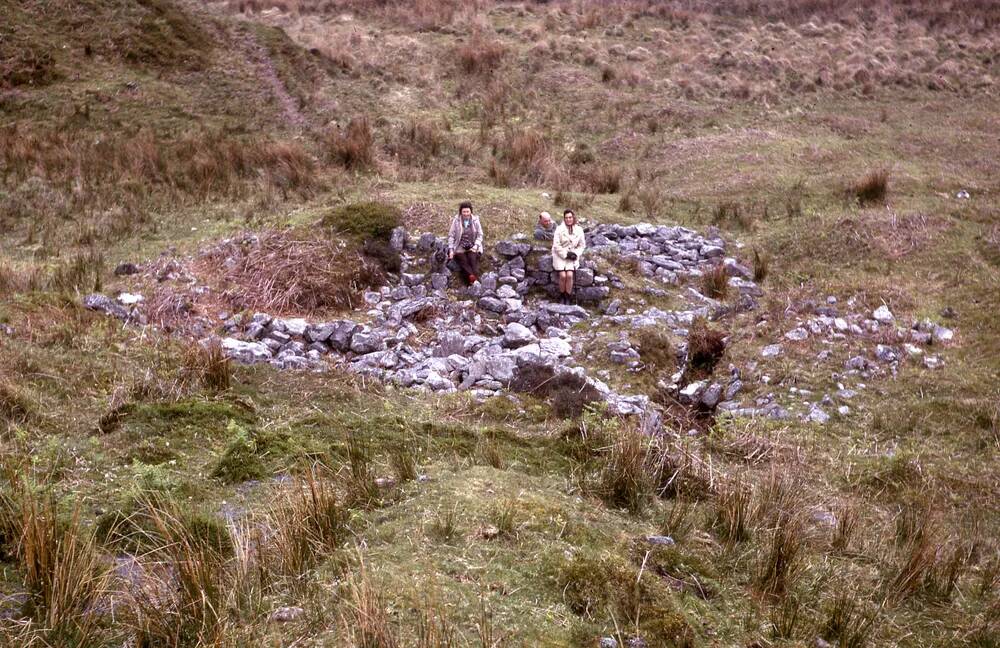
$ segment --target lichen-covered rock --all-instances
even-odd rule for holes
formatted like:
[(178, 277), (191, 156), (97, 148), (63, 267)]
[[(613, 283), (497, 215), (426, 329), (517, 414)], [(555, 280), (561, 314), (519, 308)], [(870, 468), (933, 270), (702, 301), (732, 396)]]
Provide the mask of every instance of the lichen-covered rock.
[(223, 338), (220, 343), (221, 349), (226, 356), (243, 364), (253, 364), (261, 362), (266, 362), (272, 360), (272, 353), (268, 346), (262, 343), (256, 342), (248, 342), (233, 338)]

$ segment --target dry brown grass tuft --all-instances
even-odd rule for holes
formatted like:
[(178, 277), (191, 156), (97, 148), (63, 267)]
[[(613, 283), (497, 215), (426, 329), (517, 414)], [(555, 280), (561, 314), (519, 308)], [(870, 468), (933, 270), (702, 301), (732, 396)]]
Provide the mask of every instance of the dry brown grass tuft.
[(18, 424), (23, 423), (36, 416), (38, 411), (37, 403), (24, 389), (10, 382), (4, 378), (0, 378), (0, 422), (7, 424)]
[[(713, 211), (713, 222), (715, 225), (722, 226), (729, 224), (733, 224), (747, 231), (752, 231), (755, 227), (757, 216), (754, 210), (754, 205), (744, 205), (738, 202), (732, 201), (719, 204)], [(766, 206), (763, 211), (766, 215)]]
[(746, 541), (751, 537), (755, 513), (752, 489), (740, 478), (721, 483), (716, 500), (716, 506), (712, 520), (712, 525), (718, 533), (721, 539), (730, 544)]
[(557, 163), (553, 152), (548, 142), (539, 132), (532, 130), (508, 130), (500, 141), (495, 144), (495, 154), (491, 161), (490, 176), (497, 185), (506, 186), (518, 181), (529, 184), (542, 184), (559, 185), (563, 174), (562, 170)]
[(690, 327), (688, 338), (688, 367), (696, 373), (710, 375), (725, 352), (725, 336), (723, 332), (711, 327), (704, 318), (696, 318)]
[(502, 63), (507, 51), (505, 46), (498, 41), (485, 38), (478, 35), (473, 35), (469, 42), (463, 43), (456, 48), (454, 55), (461, 70), (467, 74), (488, 76), (493, 74)]
[(806, 542), (804, 522), (795, 510), (780, 512), (772, 532), (766, 552), (759, 563), (755, 577), (755, 582), (760, 591), (766, 595), (780, 597), (792, 588), (792, 584), (800, 569)]
[(623, 425), (612, 434), (611, 442), (598, 482), (598, 493), (607, 504), (636, 512), (640, 511), (649, 499), (655, 492), (657, 484), (651, 467), (656, 460), (656, 449), (651, 441), (651, 437), (645, 436), (635, 425)]
[(756, 246), (753, 250), (753, 262), (752, 266), (753, 276), (753, 280), (758, 284), (764, 281), (768, 275), (770, 266), (770, 258), (766, 253), (762, 253)]
[(611, 194), (619, 192), (622, 185), (623, 170), (618, 166), (611, 164), (600, 164), (595, 166), (587, 173), (586, 180), (587, 186), (591, 192), (598, 194)]
[(350, 309), (359, 304), (362, 291), (368, 287), (382, 285), (385, 281), (380, 265), (346, 244), (314, 234), (304, 235), (291, 230), (266, 232), (259, 236), (225, 242), (213, 249), (201, 259), (200, 264), (210, 273), (222, 278), (225, 286), (224, 297), (236, 310), (260, 310), (272, 313), (307, 313)]
[(290, 486), (281, 490), (277, 496), (270, 513), (273, 534), (272, 545), (279, 573), (295, 578), (299, 577), (314, 566), (319, 557), (330, 554), (339, 548), (346, 538), (348, 515), (332, 479), (321, 470), (313, 466), (304, 477), (295, 479)]
[(878, 169), (870, 172), (863, 178), (851, 186), (848, 191), (849, 195), (861, 205), (864, 206), (872, 204), (885, 204), (887, 199), (888, 191), (889, 174), (888, 170), (882, 169)]
[(360, 557), (358, 569), (349, 575), (346, 583), (347, 593), (342, 615), (342, 625), (347, 629), (353, 645), (362, 648), (397, 648), (401, 645), (397, 629), (387, 611), (387, 597), (380, 585), (374, 582), (369, 573), (364, 559)]
[(345, 128), (337, 130), (327, 136), (327, 146), (331, 160), (349, 170), (362, 171), (372, 169), (375, 165), (375, 140), (369, 119), (365, 116), (359, 116), (351, 119)]
[(239, 139), (217, 132), (193, 132), (168, 140), (160, 137), (147, 130), (92, 139), (74, 131), (39, 131), (16, 126), (0, 129), (0, 162), (6, 169), (5, 182), (21, 183), (38, 173), (54, 186), (70, 186), (75, 183), (84, 194), (103, 191), (111, 187), (142, 195), (150, 186), (200, 197), (211, 195), (231, 195), (262, 179), (282, 190), (308, 190), (316, 186), (315, 166), (310, 155), (298, 143), (262, 138)]
[(234, 582), (223, 555), (209, 543), (202, 542), (183, 521), (181, 512), (172, 505), (169, 510), (161, 505), (148, 502), (146, 508), (162, 544), (149, 558), (157, 557), (167, 569), (160, 568), (151, 560), (139, 584), (130, 590), (130, 613), (128, 621), (137, 645), (156, 646), (171, 646), (209, 644), (219, 641), (225, 634), (232, 597), (239, 593), (239, 584)]
[(99, 552), (92, 534), (82, 525), (78, 508), (67, 521), (60, 516), (55, 501), (25, 489), (18, 489), (18, 526), (21, 534), (13, 550), (24, 571), (24, 580), (30, 596), (27, 605), (30, 615), (55, 632), (77, 637), (84, 642), (92, 641), (101, 618), (94, 607), (107, 594), (111, 577), (109, 564)]
[(183, 357), (182, 365), (187, 377), (208, 390), (218, 392), (229, 389), (231, 382), (231, 366), (229, 360), (222, 351), (221, 346), (217, 339), (205, 345), (197, 344), (188, 347)]
[(708, 297), (715, 299), (723, 299), (727, 296), (729, 287), (728, 282), (728, 275), (723, 264), (719, 263), (704, 271), (702, 279), (702, 292)]

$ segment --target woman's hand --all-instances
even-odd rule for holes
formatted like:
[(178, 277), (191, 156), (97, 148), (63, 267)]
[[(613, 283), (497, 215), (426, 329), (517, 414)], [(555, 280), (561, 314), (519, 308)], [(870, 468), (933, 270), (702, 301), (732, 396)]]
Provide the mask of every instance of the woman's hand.
[(448, 260), (452, 260), (454, 255), (454, 252), (451, 250), (449, 250), (447, 254), (447, 256)]

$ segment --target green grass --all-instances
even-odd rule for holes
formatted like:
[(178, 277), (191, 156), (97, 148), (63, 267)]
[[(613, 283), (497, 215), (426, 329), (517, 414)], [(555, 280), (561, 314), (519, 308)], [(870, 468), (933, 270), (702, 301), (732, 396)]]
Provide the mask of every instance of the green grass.
[[(676, 43), (701, 29), (648, 16), (622, 25), (623, 35), (575, 25), (569, 13), (547, 26), (543, 8), (501, 7), (481, 15), (510, 49), (492, 83), (458, 73), (450, 57), (459, 36), (448, 29), (418, 32), (391, 13), (320, 25), (312, 16), (272, 19), (288, 32), (191, 4), (70, 1), (34, 2), (0, 7), (0, 54), (28, 53), (39, 61), (36, 80), (3, 95), (1, 126), (67, 133), (85, 142), (147, 129), (168, 141), (213, 135), (296, 139), (316, 164), (313, 189), (289, 192), (248, 172), (231, 190), (198, 195), (158, 188), (74, 194), (73, 183), (0, 181), (0, 273), (9, 268), (62, 280), (1, 294), (0, 321), (16, 332), (0, 335), (0, 524), (7, 495), (34, 491), (57, 498), (60, 513), (79, 503), (84, 526), (97, 530), (103, 552), (154, 551), (163, 542), (149, 509), (155, 504), (175, 513), (186, 534), (228, 562), (243, 556), (231, 532), (242, 523), (277, 526), (272, 507), (315, 474), (331, 486), (340, 524), (333, 546), (312, 547), (303, 573), (276, 575), (238, 614), (231, 640), (318, 645), (338, 635), (350, 587), (363, 567), (382, 598), (390, 625), (409, 642), (421, 614), (442, 617), (465, 640), (475, 642), (487, 612), (510, 645), (593, 646), (597, 637), (642, 635), (651, 645), (813, 645), (817, 636), (844, 643), (872, 617), (868, 646), (991, 645), (998, 594), (989, 572), (996, 559), (1000, 326), (997, 319), (996, 185), (993, 164), (996, 100), (991, 88), (952, 92), (896, 87), (794, 93), (781, 86), (767, 102), (674, 91), (670, 68), (634, 66), (657, 81), (628, 87), (599, 80), (608, 45), (638, 40), (658, 52), (651, 28), (662, 26)], [(459, 201), (472, 200), (489, 242), (532, 230), (539, 210), (555, 211), (560, 190), (589, 222), (681, 224), (704, 231), (722, 204), (738, 204), (741, 216), (718, 223), (744, 261), (758, 248), (771, 260), (760, 309), (713, 323), (732, 338), (716, 377), (759, 360), (759, 348), (792, 328), (801, 301), (857, 297), (859, 313), (887, 301), (900, 319), (932, 317), (951, 306), (956, 339), (936, 372), (904, 364), (896, 376), (875, 379), (850, 402), (851, 413), (822, 427), (797, 421), (668, 422), (680, 438), (670, 449), (685, 457), (683, 499), (648, 496), (633, 514), (606, 504), (589, 485), (608, 454), (527, 394), (478, 403), (463, 395), (419, 395), (333, 371), (321, 374), (234, 366), (231, 388), (216, 394), (183, 376), (185, 336), (120, 325), (78, 308), (79, 294), (99, 284), (104, 291), (147, 286), (109, 274), (116, 262), (156, 260), (165, 249), (185, 261), (216, 241), (243, 231), (315, 225), (351, 204), (374, 201), (396, 205), (408, 230), (444, 234)], [(758, 588), (774, 530), (755, 516), (745, 540), (730, 543), (715, 523), (720, 489), (738, 474), (759, 501), (775, 474), (796, 476), (807, 527), (798, 575), (780, 596)], [(591, 197), (570, 182), (494, 187), (487, 166), (507, 126), (542, 132), (556, 162), (575, 172), (571, 154), (585, 143), (597, 163), (624, 167), (622, 192)], [(943, 548), (979, 543), (950, 598), (934, 587), (937, 571), (903, 600), (880, 603), (906, 554), (896, 540), (900, 517), (923, 506)], [(607, 345), (621, 331), (605, 323), (590, 340), (585, 325), (571, 332), (585, 343), (581, 363), (619, 390), (657, 394), (656, 380), (672, 370), (672, 338), (663, 332), (627, 331), (653, 369), (634, 374), (607, 361)], [(768, 386), (745, 377), (744, 401), (795, 386), (819, 395), (835, 391), (840, 362), (866, 345), (839, 346), (831, 365), (815, 361), (822, 346), (811, 338), (760, 369), (773, 379)], [(362, 114), (374, 125), (377, 164), (369, 173), (348, 173), (324, 162), (327, 132)], [(844, 200), (844, 187), (880, 166), (891, 170), (887, 207), (861, 208)], [(608, 257), (600, 264), (623, 278), (623, 308), (679, 308), (684, 299), (643, 294), (643, 281)], [(858, 525), (847, 548), (833, 547), (833, 531), (809, 516), (816, 510), (840, 515), (847, 505), (858, 511)], [(0, 594), (23, 592), (26, 573), (2, 532)], [(348, 42), (356, 29), (355, 64), (347, 71), (307, 47)], [(290, 123), (259, 58), (264, 51), (306, 127)], [(93, 238), (117, 206), (133, 209), (130, 226), (111, 239)], [(712, 25), (710, 47), (734, 47), (738, 23)], [(307, 613), (291, 624), (267, 624), (271, 609), (300, 604)], [(660, 532), (676, 537), (675, 547), (653, 547), (643, 537)], [(96, 645), (122, 644), (123, 628), (108, 627)], [(361, 236), (381, 234), (352, 216), (342, 223)], [(621, 193), (634, 189), (634, 210), (620, 210)], [(557, 54), (530, 52), (539, 41), (552, 41)], [(405, 131), (418, 120), (428, 137), (408, 138)], [(622, 80), (632, 64), (611, 60)]]

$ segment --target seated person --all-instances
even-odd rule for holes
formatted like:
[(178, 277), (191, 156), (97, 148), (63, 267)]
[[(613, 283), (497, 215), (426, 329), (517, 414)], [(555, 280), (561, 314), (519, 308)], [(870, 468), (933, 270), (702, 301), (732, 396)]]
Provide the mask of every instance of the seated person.
[(537, 223), (534, 232), (534, 239), (542, 241), (551, 241), (553, 238), (555, 229), (555, 225), (550, 214), (543, 210), (539, 215)]
[(448, 236), (448, 259), (455, 259), (459, 266), (464, 278), (468, 284), (474, 284), (478, 279), (480, 258), (483, 252), (483, 231), (479, 218), (473, 214), (471, 202), (462, 202), (459, 206), (459, 212), (452, 221)]

